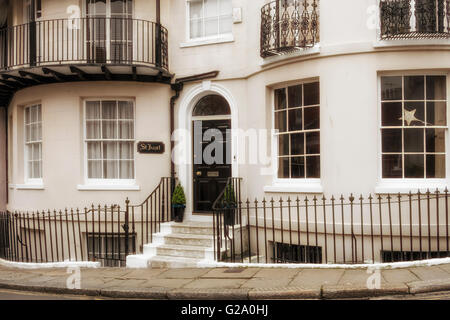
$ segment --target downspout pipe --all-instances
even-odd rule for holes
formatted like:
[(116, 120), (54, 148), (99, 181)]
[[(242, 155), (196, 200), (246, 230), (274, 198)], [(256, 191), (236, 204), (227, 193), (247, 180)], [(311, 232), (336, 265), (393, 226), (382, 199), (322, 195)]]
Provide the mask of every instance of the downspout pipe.
[(176, 79), (171, 85), (171, 90), (175, 91), (175, 95), (172, 96), (170, 100), (170, 131), (171, 143), (170, 152), (171, 160), (170, 158), (171, 164), (171, 177), (173, 181), (176, 176), (175, 166), (174, 162), (172, 158), (172, 154), (174, 149), (175, 143), (172, 138), (173, 138), (173, 134), (175, 130), (175, 122), (174, 117), (175, 110), (174, 112), (176, 102), (180, 96), (185, 84), (191, 82), (200, 81), (215, 78), (219, 75), (219, 71), (214, 71), (210, 72)]

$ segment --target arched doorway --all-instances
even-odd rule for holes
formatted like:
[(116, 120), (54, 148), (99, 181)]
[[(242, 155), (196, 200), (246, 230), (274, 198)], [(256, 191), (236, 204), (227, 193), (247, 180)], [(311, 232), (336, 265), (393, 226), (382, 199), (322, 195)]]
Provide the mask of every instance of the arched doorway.
[(213, 204), (226, 185), (228, 179), (232, 174), (231, 139), (231, 109), (226, 99), (219, 95), (215, 94), (210, 94), (200, 99), (196, 104), (192, 112), (193, 148), (193, 213), (211, 213)]

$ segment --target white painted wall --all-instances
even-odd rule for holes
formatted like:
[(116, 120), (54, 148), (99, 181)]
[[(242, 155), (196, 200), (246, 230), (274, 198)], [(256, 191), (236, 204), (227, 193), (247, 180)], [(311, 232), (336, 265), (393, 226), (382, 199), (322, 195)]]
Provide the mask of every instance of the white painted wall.
[[(450, 41), (390, 42), (384, 47), (377, 40), (377, 30), (369, 27), (377, 0), (320, 0), (320, 48), (310, 55), (300, 54), (277, 58), (261, 59), (260, 54), (260, 10), (265, 0), (233, 0), (233, 6), (242, 8), (243, 22), (233, 25), (233, 42), (196, 46), (186, 46), (186, 0), (162, 1), (162, 23), (169, 31), (170, 70), (179, 77), (217, 70), (221, 73), (211, 82), (231, 94), (237, 111), (236, 122), (243, 130), (252, 128), (271, 129), (272, 117), (272, 86), (312, 78), (321, 79), (321, 182), (325, 194), (373, 193), (379, 181), (379, 130), (378, 75), (389, 71), (426, 73), (432, 71), (446, 74), (449, 70)], [(144, 156), (137, 156), (138, 178), (141, 192), (81, 192), (75, 188), (82, 180), (80, 97), (99, 95), (119, 95), (136, 97), (138, 122), (137, 139), (163, 140), (169, 146), (168, 127), (168, 108), (171, 92), (167, 86), (161, 88), (154, 85), (110, 83), (41, 86), (18, 92), (9, 110), (17, 117), (17, 106), (36, 100), (42, 100), (44, 116), (44, 157), (45, 191), (11, 190), (11, 208), (21, 208), (80, 205), (93, 201), (100, 202), (122, 201), (125, 196), (130, 194), (137, 200), (145, 197), (161, 176), (169, 174), (169, 154), (154, 159)], [(260, 174), (261, 165), (244, 165), (237, 167), (237, 174), (244, 178), (247, 194), (251, 197), (288, 197), (287, 193), (264, 193), (264, 187), (272, 185), (274, 176)], [(185, 86), (175, 110), (176, 127), (182, 127), (181, 119), (188, 121), (190, 115), (185, 113), (190, 102), (186, 97), (202, 83), (193, 83)], [(64, 16), (65, 7), (78, 1), (43, 0), (44, 8), (49, 8), (48, 17)], [(154, 20), (154, 1), (135, 0), (136, 18)], [(21, 169), (22, 149), (18, 147), (14, 152), (14, 183), (21, 183), (23, 176)], [(188, 194), (191, 187), (189, 177), (180, 177)], [(15, 145), (20, 146), (20, 133), (15, 129)], [(187, 168), (177, 167), (177, 172), (188, 172)]]

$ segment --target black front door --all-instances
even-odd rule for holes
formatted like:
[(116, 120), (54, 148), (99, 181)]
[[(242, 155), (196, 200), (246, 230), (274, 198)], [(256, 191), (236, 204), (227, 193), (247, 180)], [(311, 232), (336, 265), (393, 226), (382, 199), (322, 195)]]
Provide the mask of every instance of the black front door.
[(231, 166), (231, 133), (229, 129), (231, 129), (231, 120), (197, 120), (193, 122), (193, 128), (194, 132), (193, 137), (194, 153), (193, 164), (194, 213), (208, 213), (212, 212), (212, 206), (214, 202), (225, 187), (228, 179), (231, 175), (232, 171)]

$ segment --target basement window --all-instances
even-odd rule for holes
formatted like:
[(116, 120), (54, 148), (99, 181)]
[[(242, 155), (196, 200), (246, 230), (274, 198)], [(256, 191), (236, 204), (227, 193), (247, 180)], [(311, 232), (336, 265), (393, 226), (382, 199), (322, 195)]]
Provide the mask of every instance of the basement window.
[(392, 262), (411, 261), (415, 261), (428, 259), (441, 258), (450, 257), (450, 251), (438, 251), (426, 252), (412, 251), (414, 252), (408, 251), (381, 251), (382, 262)]
[(275, 263), (311, 263), (322, 264), (322, 247), (316, 246), (310, 246), (290, 244), (275, 242), (273, 249), (273, 259)]

